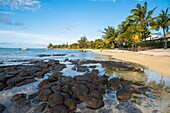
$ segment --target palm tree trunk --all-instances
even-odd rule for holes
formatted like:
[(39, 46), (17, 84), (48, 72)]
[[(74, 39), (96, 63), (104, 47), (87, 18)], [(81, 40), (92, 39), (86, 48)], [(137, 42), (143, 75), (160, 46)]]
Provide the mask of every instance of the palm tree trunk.
[(165, 29), (163, 28), (164, 40), (164, 45), (165, 43), (164, 48), (165, 49), (167, 49), (167, 42), (166, 38)]
[(163, 85), (163, 76), (161, 76), (160, 84)]

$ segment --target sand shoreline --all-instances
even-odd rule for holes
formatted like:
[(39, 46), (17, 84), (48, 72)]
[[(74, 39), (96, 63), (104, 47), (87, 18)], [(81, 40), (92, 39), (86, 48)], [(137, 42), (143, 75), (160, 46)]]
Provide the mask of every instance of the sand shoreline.
[(143, 65), (147, 67), (147, 68), (156, 72), (163, 76), (169, 77), (170, 79), (170, 49), (162, 50), (164, 49), (154, 49), (156, 50), (143, 51), (135, 52), (120, 50), (102, 50), (104, 51), (96, 50), (91, 50), (92, 52), (100, 54), (112, 56), (110, 57), (118, 59), (125, 61), (126, 61)]

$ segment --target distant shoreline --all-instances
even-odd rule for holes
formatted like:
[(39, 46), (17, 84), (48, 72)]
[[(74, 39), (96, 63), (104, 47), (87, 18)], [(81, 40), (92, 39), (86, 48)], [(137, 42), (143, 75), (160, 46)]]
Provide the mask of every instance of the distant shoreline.
[(162, 75), (163, 76), (169, 77), (170, 79), (170, 49), (162, 50), (164, 49), (154, 49), (156, 50), (142, 51), (136, 52), (121, 50), (101, 50), (103, 51), (97, 50), (89, 50), (91, 51), (98, 54), (108, 55), (112, 57), (113, 58), (114, 58), (126, 61), (140, 64), (145, 66), (149, 69), (154, 71)]

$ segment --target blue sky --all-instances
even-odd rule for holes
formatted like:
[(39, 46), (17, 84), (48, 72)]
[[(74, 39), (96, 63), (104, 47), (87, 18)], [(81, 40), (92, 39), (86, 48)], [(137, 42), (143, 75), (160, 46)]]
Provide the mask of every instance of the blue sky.
[(0, 0), (0, 47), (46, 47), (50, 42), (54, 44), (72, 43), (77, 41), (80, 37), (85, 35), (88, 40), (94, 40), (98, 38), (101, 38), (102, 34), (101, 32), (104, 28), (108, 26), (112, 26), (116, 28), (118, 24), (125, 20), (128, 15), (130, 15), (130, 10), (135, 8), (136, 4), (142, 4), (146, 1), (148, 2), (148, 10), (152, 9), (157, 6), (158, 6), (153, 16), (158, 15), (162, 9), (166, 10), (165, 9), (170, 6), (170, 0), (4, 0)]

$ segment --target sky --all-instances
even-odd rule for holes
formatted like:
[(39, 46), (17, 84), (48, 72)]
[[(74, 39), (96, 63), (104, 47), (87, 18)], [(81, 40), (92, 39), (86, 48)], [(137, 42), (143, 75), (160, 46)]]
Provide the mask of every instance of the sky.
[[(147, 1), (148, 5), (148, 10), (150, 10), (157, 6), (158, 6), (153, 15), (153, 16), (157, 16), (160, 12), (170, 6), (170, 0), (5, 0), (0, 0), (0, 47), (11, 48), (18, 48), (22, 47), (33, 48), (45, 48), (49, 43), (58, 44), (66, 44), (66, 43), (70, 44), (75, 42), (83, 36), (86, 36), (89, 41), (97, 39), (102, 37), (102, 32), (107, 26), (111, 26), (116, 28), (120, 23), (126, 19), (126, 17), (130, 15), (130, 10), (136, 7), (136, 4), (140, 4), (143, 5), (145, 1)], [(157, 30), (152, 32), (158, 32)]]

